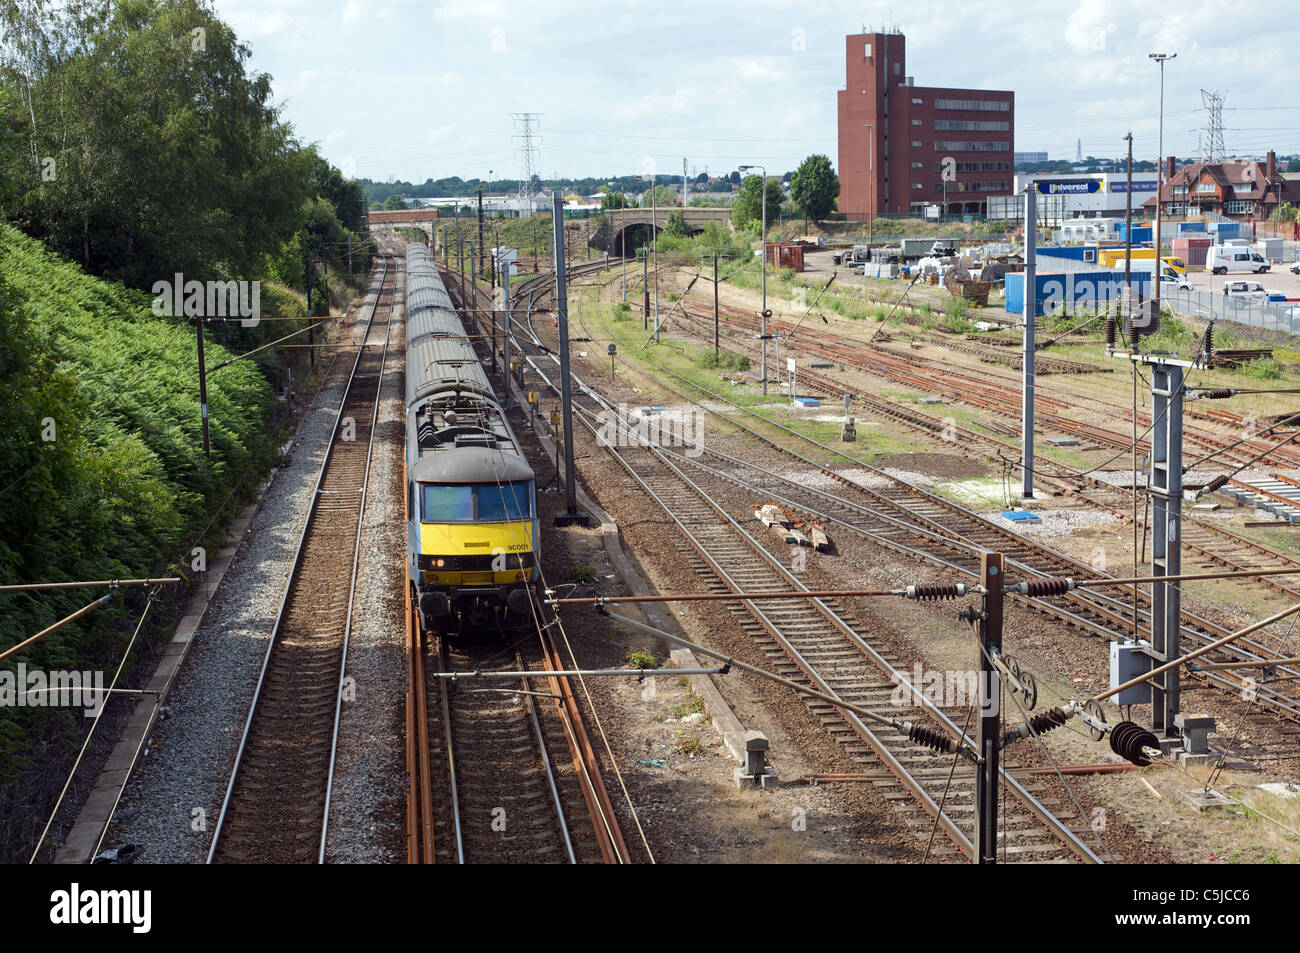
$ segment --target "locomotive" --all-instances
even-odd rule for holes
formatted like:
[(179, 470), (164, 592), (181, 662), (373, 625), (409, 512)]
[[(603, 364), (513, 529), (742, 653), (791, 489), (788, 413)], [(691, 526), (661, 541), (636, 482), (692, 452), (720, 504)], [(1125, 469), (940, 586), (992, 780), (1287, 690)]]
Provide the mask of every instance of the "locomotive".
[(539, 540), (535, 476), (513, 432), (425, 244), (411, 242), (406, 249), (406, 333), (405, 462), (408, 544), (407, 563), (408, 583), (424, 629), (444, 633), (504, 631), (532, 626), (532, 587), (538, 583)]

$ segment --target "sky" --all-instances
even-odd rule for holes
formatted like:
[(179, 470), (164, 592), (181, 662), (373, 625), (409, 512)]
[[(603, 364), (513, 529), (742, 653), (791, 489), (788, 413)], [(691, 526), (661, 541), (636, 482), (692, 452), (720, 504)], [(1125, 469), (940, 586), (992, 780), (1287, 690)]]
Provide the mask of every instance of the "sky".
[(1078, 139), (1084, 156), (1121, 156), (1130, 129), (1136, 158), (1156, 158), (1161, 68), (1147, 57), (1153, 51), (1178, 53), (1165, 67), (1164, 152), (1185, 158), (1200, 155), (1198, 132), (1207, 125), (1201, 89), (1225, 92), (1224, 135), (1227, 154), (1300, 153), (1300, 24), (1291, 2), (1140, 4), (1127, 0), (1064, 2), (846, 2), (747, 0), (743, 3), (539, 0), (214, 0), (216, 11), (251, 48), (250, 69), (271, 74), (277, 100), (303, 140), (315, 143), (348, 176), (415, 181), (448, 176), (518, 178), (522, 167), (512, 113), (540, 113), (537, 172), (544, 178), (681, 173), (683, 157), (692, 172), (727, 173), (743, 162), (783, 173), (814, 152), (837, 161), (836, 92), (844, 86), (845, 35), (896, 28), (907, 36), (907, 70), (917, 85), (1009, 89), (1016, 93), (1016, 151), (1047, 151), (1052, 159), (1074, 159)]

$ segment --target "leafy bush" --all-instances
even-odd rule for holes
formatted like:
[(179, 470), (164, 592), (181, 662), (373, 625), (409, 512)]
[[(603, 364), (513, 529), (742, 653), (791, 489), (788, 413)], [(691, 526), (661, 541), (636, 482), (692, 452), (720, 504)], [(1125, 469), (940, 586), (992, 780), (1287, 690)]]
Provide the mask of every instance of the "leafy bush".
[(1244, 376), (1254, 379), (1264, 381), (1276, 380), (1283, 377), (1284, 365), (1273, 358), (1259, 358), (1241, 365), (1240, 371)]
[(632, 667), (640, 669), (645, 669), (657, 667), (657, 661), (655, 656), (648, 647), (643, 649), (632, 650), (627, 653), (626, 658), (627, 663)]
[[(217, 533), (236, 506), (223, 506), (239, 485), (251, 486), (274, 460), (275, 441), (266, 424), (276, 403), (265, 373), (253, 360), (235, 363), (208, 377), (212, 459), (202, 452), (195, 331), (182, 320), (153, 315), (150, 296), (94, 279), (11, 227), (0, 224), (0, 371), (7, 391), (0, 405), (0, 581), (7, 584), (170, 575), (215, 520)], [(79, 713), (65, 709), (8, 707), (0, 710), (0, 818), (10, 818), (14, 829), (0, 831), (0, 861), (27, 860), (22, 850), (33, 814), (43, 819), (67, 769), (65, 759), (86, 726)], [(136, 589), (52, 635), (4, 663), (46, 669), (114, 669), (144, 602)], [(79, 608), (101, 592), (73, 590), (0, 596), (0, 648), (8, 647)], [(229, 336), (236, 354), (245, 349), (238, 328), (211, 331), (205, 354), (210, 368), (233, 354), (216, 339)]]
[(696, 366), (706, 369), (719, 369), (741, 371), (748, 370), (751, 365), (750, 359), (746, 356), (722, 349), (718, 351), (707, 350), (695, 359)]

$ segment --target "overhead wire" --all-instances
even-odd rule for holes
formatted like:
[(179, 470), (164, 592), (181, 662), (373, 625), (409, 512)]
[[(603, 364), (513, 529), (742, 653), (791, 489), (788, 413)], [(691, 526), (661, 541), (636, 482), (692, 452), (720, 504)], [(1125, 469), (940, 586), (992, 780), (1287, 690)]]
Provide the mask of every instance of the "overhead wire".
[[(656, 862), (635, 805), (627, 788), (616, 758), (583, 675), (579, 674), (577, 678), (607, 753), (647, 855), (652, 864)], [(581, 668), (560, 616), (556, 613), (552, 622), (544, 623), (536, 600), (530, 598), (529, 603), (531, 618), (538, 637), (545, 638), (545, 630), (554, 624), (562, 639), (576, 670)], [(541, 580), (544, 587), (548, 586), (541, 561), (534, 556), (532, 568)], [(579, 759), (588, 784), (594, 789), (595, 781), (587, 772), (587, 767), (583, 759)], [(514, 545), (519, 545), (514, 523), (506, 521)], [(611, 834), (615, 822), (614, 818), (603, 818), (606, 828)], [(505, 500), (505, 491), (499, 476), (493, 476)], [(575, 729), (569, 724), (568, 731), (572, 734)], [(562, 715), (566, 723), (568, 716)], [(506, 386), (511, 386), (508, 380)]]

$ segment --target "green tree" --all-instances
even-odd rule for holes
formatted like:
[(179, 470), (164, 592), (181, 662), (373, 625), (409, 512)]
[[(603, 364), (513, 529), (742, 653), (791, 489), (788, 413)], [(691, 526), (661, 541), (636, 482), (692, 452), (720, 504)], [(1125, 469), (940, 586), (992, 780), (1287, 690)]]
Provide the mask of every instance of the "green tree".
[(601, 206), (603, 210), (620, 209), (627, 207), (627, 201), (626, 197), (622, 191), (613, 191), (607, 184), (601, 188)]
[(0, 86), (6, 90), (0, 127), (18, 132), (22, 147), (5, 152), (0, 176), (16, 183), (8, 214), (28, 232), (95, 272), (141, 288), (174, 271), (217, 276), (247, 272), (296, 228), (299, 208), (309, 191), (308, 161), (272, 102), (271, 77), (245, 69), (250, 51), (215, 14), (208, 0), (117, 0), (113, 3), (85, 1), (65, 4), (0, 3)]
[(689, 236), (689, 229), (686, 222), (683, 209), (674, 209), (669, 213), (667, 221), (664, 227), (665, 234), (672, 237), (679, 237), (683, 238)]
[(822, 154), (815, 154), (806, 158), (795, 170), (791, 179), (791, 199), (804, 216), (806, 229), (808, 219), (818, 223), (825, 219), (833, 210), (840, 191), (840, 183), (831, 166), (829, 158)]
[(1300, 157), (1289, 159), (1287, 164), (1286, 171), (1290, 173), (1300, 172)]
[(381, 206), (382, 210), (404, 210), (409, 206), (401, 192), (387, 197)]
[[(640, 199), (640, 207), (648, 208), (657, 203), (657, 207), (671, 207), (677, 205), (678, 195), (674, 190), (664, 185), (655, 185), (652, 193), (652, 189), (646, 189)], [(652, 194), (654, 199), (652, 203)]]
[(766, 216), (769, 224), (777, 221), (784, 196), (779, 180), (769, 179), (764, 190), (761, 175), (752, 174), (745, 177), (733, 203), (733, 221), (739, 228), (748, 228), (761, 225), (763, 209), (761, 195), (766, 192)]
[(314, 146), (305, 151), (311, 167), (310, 172), (311, 186), (316, 196), (329, 202), (333, 207), (339, 221), (344, 228), (356, 232), (361, 230), (364, 193), (356, 180), (346, 179), (338, 168), (331, 166), (317, 151)]
[(731, 184), (736, 185), (741, 184), (741, 176), (739, 171), (733, 171), (728, 178)]

